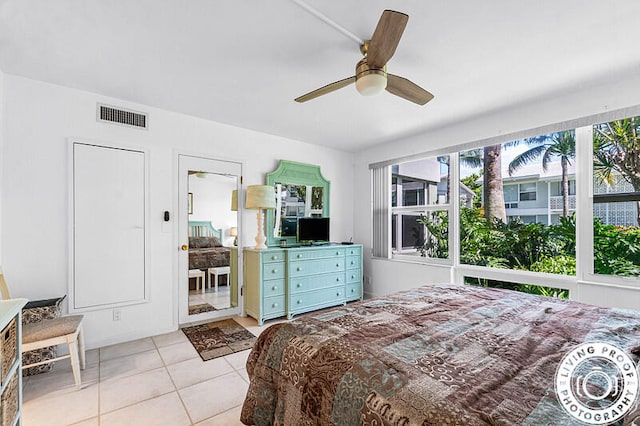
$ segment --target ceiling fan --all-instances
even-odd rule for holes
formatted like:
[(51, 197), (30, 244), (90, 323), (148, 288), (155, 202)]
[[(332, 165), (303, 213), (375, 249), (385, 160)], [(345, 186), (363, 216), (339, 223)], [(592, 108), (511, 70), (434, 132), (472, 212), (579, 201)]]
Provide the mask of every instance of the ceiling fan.
[(386, 65), (395, 52), (408, 20), (408, 14), (385, 9), (370, 40), (364, 41), (361, 45), (360, 50), (364, 57), (357, 63), (355, 76), (334, 82), (296, 98), (296, 102), (305, 102), (345, 87), (355, 82), (357, 91), (364, 96), (375, 95), (385, 90), (392, 94), (420, 105), (424, 105), (434, 97), (431, 93), (405, 78), (387, 73)]

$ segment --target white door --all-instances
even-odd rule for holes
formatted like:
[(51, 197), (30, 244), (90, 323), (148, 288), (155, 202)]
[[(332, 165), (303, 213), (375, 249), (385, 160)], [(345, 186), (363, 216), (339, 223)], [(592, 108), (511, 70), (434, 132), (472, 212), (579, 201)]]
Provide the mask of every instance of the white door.
[(83, 310), (143, 302), (147, 297), (146, 273), (145, 226), (146, 222), (145, 153), (140, 151), (79, 143), (73, 143), (72, 214), (72, 245), (71, 309)]
[[(233, 189), (239, 190), (241, 186), (242, 163), (211, 159), (180, 154), (178, 158), (179, 182), (178, 219), (178, 240), (177, 244), (178, 264), (176, 282), (178, 286), (179, 320), (180, 324), (197, 321), (231, 316), (242, 312), (242, 266), (234, 270), (239, 288), (235, 287), (237, 303), (231, 295), (230, 275), (221, 275), (219, 279), (227, 285), (218, 285), (218, 291), (212, 288), (207, 269), (204, 264), (198, 265), (205, 274), (206, 287), (195, 287), (200, 278), (189, 278), (189, 222), (209, 223), (215, 232), (219, 232), (224, 246), (218, 249), (227, 251), (230, 257), (235, 255), (236, 261), (231, 264), (241, 265), (242, 250), (241, 243), (235, 246), (231, 228), (236, 228), (238, 236), (242, 234), (241, 216), (236, 212), (231, 211), (231, 193)], [(191, 314), (189, 307), (194, 308), (198, 305), (204, 307), (203, 311), (192, 309)], [(214, 309), (207, 311), (207, 306)], [(242, 238), (238, 237), (237, 241), (241, 242)]]

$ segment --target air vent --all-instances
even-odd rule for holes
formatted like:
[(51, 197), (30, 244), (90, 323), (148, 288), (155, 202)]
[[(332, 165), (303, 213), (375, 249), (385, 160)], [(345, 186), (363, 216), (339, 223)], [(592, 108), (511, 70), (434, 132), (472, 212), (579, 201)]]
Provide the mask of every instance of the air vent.
[(122, 109), (106, 105), (98, 104), (98, 112), (97, 117), (98, 121), (120, 124), (137, 128), (148, 129), (148, 114)]

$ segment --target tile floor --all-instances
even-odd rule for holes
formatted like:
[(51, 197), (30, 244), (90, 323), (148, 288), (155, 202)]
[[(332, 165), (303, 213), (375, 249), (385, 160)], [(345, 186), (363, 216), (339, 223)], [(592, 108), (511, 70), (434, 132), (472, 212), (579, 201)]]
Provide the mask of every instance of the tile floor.
[[(22, 421), (23, 426), (56, 425), (101, 426), (130, 425), (200, 425), (241, 425), (239, 420), (242, 402), (248, 387), (248, 378), (245, 367), (248, 350), (203, 362), (183, 333), (179, 330), (175, 332), (87, 351), (87, 366), (82, 372), (83, 384), (81, 390), (76, 390), (68, 360), (57, 362), (51, 372), (23, 378), (23, 414)], [(274, 321), (259, 327), (253, 318), (233, 317), (236, 321), (257, 335)]]
[(218, 310), (229, 308), (231, 300), (229, 287), (225, 285), (218, 286), (218, 292), (214, 292), (213, 288), (206, 288), (205, 293), (197, 290), (190, 290), (188, 304), (191, 306), (204, 303), (208, 303), (213, 306)]

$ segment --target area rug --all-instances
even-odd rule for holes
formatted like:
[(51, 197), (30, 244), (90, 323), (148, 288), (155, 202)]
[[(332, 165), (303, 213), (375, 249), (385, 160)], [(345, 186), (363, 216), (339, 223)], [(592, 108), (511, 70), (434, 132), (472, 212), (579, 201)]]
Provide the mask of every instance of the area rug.
[(202, 313), (206, 312), (215, 311), (216, 309), (215, 307), (207, 303), (203, 303), (205, 304), (200, 304), (189, 306), (189, 315), (193, 315)]
[(252, 348), (256, 340), (256, 336), (231, 319), (182, 328), (182, 330), (199, 354), (203, 361), (207, 361), (222, 356)]

